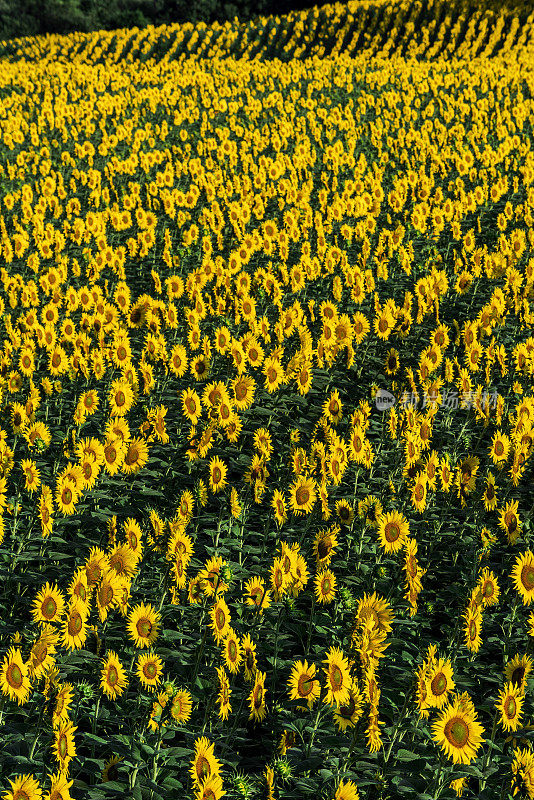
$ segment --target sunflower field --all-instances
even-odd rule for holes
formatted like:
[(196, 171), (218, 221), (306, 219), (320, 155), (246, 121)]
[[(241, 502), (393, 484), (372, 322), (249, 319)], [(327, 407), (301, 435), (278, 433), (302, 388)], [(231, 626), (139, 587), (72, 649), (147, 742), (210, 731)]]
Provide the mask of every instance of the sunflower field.
[(283, 17), (20, 39), (0, 43), (0, 781), (2, 800), (171, 800), (257, 799), (380, 800), (399, 798), (534, 798), (534, 470), (534, 149), (534, 13), (520, 3), (352, 0)]

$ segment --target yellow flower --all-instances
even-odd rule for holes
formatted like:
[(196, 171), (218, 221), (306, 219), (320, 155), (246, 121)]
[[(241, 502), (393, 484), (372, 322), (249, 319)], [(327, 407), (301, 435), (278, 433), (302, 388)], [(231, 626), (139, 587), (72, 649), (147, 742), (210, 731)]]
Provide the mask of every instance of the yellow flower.
[(101, 673), (101, 680), (100, 684), (103, 691), (111, 700), (114, 700), (122, 694), (127, 684), (127, 680), (126, 673), (117, 656), (113, 651), (108, 651), (107, 656), (103, 661), (103, 665)]
[(496, 707), (500, 714), (500, 719), (502, 727), (507, 731), (515, 731), (519, 727), (523, 711), (524, 695), (521, 687), (509, 681), (499, 693), (499, 700)]
[(28, 698), (31, 688), (28, 666), (22, 660), (21, 650), (13, 648), (12, 646), (5, 657), (0, 670), (0, 688), (3, 694), (7, 696), (12, 700), (16, 700), (18, 704), (24, 704)]
[(437, 720), (432, 725), (432, 736), (434, 740), (454, 763), (469, 764), (477, 755), (479, 749), (484, 741), (483, 737), (484, 729), (477, 721), (475, 712), (468, 708), (463, 707), (457, 700), (444, 708)]
[(143, 648), (153, 645), (158, 637), (160, 625), (160, 614), (153, 609), (152, 605), (141, 603), (133, 608), (128, 615), (127, 630), (128, 635), (134, 642), (136, 647)]
[(288, 682), (289, 696), (291, 700), (305, 700), (308, 704), (310, 710), (320, 695), (320, 685), (319, 680), (315, 677), (316, 673), (316, 668), (314, 664), (308, 665), (307, 660), (303, 661), (296, 661), (294, 662)]

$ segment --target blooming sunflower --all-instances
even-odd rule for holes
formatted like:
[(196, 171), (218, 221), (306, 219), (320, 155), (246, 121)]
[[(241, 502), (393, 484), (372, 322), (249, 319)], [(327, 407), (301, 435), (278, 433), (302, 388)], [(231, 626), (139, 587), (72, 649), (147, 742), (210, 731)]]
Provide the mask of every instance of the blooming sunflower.
[(324, 701), (330, 704), (336, 704), (338, 707), (348, 701), (350, 692), (350, 688), (352, 681), (350, 674), (348, 661), (339, 648), (331, 647), (328, 652), (326, 658), (322, 661), (326, 666), (322, 668), (326, 678), (326, 693)]
[(350, 728), (354, 728), (361, 717), (363, 712), (364, 697), (355, 678), (353, 680), (349, 690), (349, 697), (346, 703), (334, 708), (334, 721), (338, 730), (343, 732)]
[(39, 637), (34, 643), (30, 651), (27, 664), (30, 678), (38, 680), (46, 674), (53, 666), (55, 662), (54, 655), (58, 638), (58, 635), (52, 625), (45, 625)]
[(220, 774), (221, 764), (214, 756), (214, 744), (210, 742), (205, 736), (195, 740), (194, 755), (191, 762), (190, 773), (195, 787), (198, 788), (208, 779), (212, 776)]
[(126, 474), (135, 474), (144, 466), (145, 466), (148, 460), (148, 447), (144, 439), (137, 437), (129, 440), (124, 456), (124, 460), (122, 464), (122, 472)]
[(226, 792), (223, 789), (223, 781), (219, 774), (212, 774), (200, 784), (196, 791), (194, 800), (220, 800)]
[(244, 675), (245, 681), (250, 682), (253, 680), (257, 669), (256, 650), (256, 646), (248, 634), (245, 634), (242, 639), (243, 660), (244, 666)]
[(303, 661), (296, 661), (294, 662), (288, 682), (289, 696), (291, 700), (304, 700), (308, 703), (308, 707), (311, 709), (320, 695), (320, 685), (319, 680), (315, 677), (316, 673), (316, 668), (314, 664), (308, 665), (307, 660)]
[(11, 647), (5, 657), (0, 670), (0, 688), (3, 694), (7, 696), (14, 701), (21, 705), (25, 703), (31, 690), (28, 665), (23, 662), (20, 650), (13, 647)]
[(64, 683), (59, 686), (57, 691), (56, 700), (52, 716), (53, 727), (57, 728), (63, 723), (68, 721), (68, 715), (70, 707), (74, 697), (73, 685), (69, 683)]
[(454, 763), (468, 764), (477, 756), (477, 752), (484, 741), (483, 737), (484, 729), (477, 721), (476, 712), (463, 708), (458, 702), (452, 702), (444, 708), (438, 718), (432, 725), (432, 736), (434, 740)]
[(429, 670), (427, 676), (427, 684), (426, 701), (428, 706), (440, 709), (446, 704), (449, 693), (454, 690), (455, 686), (452, 665), (448, 659), (438, 659)]
[(500, 431), (498, 431), (494, 434), (489, 451), (489, 455), (495, 465), (499, 466), (503, 465), (506, 461), (510, 452), (511, 444), (509, 437)]
[(231, 710), (231, 705), (230, 701), (231, 691), (229, 680), (223, 667), (217, 667), (217, 674), (219, 682), (219, 688), (217, 700), (219, 704), (219, 708), (218, 715), (222, 720), (226, 720)]
[(485, 567), (479, 579), (478, 584), (482, 598), (483, 607), (492, 606), (498, 603), (500, 595), (500, 590), (495, 575)]
[(103, 661), (100, 684), (103, 691), (109, 699), (114, 700), (122, 694), (127, 684), (127, 680), (126, 673), (115, 652), (109, 650), (106, 657)]
[(333, 526), (325, 530), (321, 530), (316, 534), (314, 542), (313, 550), (316, 560), (317, 566), (325, 567), (330, 563), (334, 550), (338, 543), (337, 534), (340, 530), (339, 526)]
[(234, 674), (238, 673), (243, 657), (242, 650), (239, 638), (233, 629), (229, 626), (229, 630), (224, 640), (223, 647), (223, 655), (226, 667), (230, 672)]
[(482, 643), (481, 635), (482, 615), (479, 609), (475, 609), (469, 608), (465, 614), (464, 635), (464, 641), (465, 645), (470, 651), (475, 653), (479, 650)]
[(64, 611), (65, 605), (65, 601), (59, 589), (56, 584), (51, 585), (47, 582), (41, 589), (34, 600), (32, 611), (33, 620), (37, 623), (42, 624), (58, 621), (61, 617)]
[(42, 800), (43, 794), (38, 780), (29, 774), (19, 774), (12, 780), (8, 780), (11, 786), (11, 790), (5, 792), (2, 796), (2, 800)]
[(79, 598), (73, 598), (66, 610), (65, 616), (62, 620), (61, 627), (62, 644), (69, 650), (82, 648), (87, 638), (88, 633), (87, 624), (87, 619), (89, 615), (89, 610), (86, 604), (82, 602)]
[(334, 389), (327, 400), (323, 403), (323, 413), (329, 423), (335, 425), (341, 421), (343, 414), (343, 406), (340, 399), (338, 390)]
[(210, 612), (211, 622), (211, 626), (215, 639), (218, 644), (223, 640), (228, 633), (230, 628), (230, 612), (225, 600), (221, 597), (219, 597)]
[(266, 717), (266, 710), (265, 697), (266, 693), (265, 686), (266, 673), (256, 671), (254, 678), (254, 685), (249, 696), (249, 704), (250, 710), (249, 719), (260, 722)]
[(496, 707), (500, 714), (500, 722), (505, 731), (515, 731), (519, 727), (523, 711), (524, 695), (521, 687), (509, 681), (499, 693), (499, 700)]
[(534, 597), (534, 554), (529, 549), (517, 557), (511, 576), (516, 589), (520, 595), (524, 605), (530, 605)]
[(522, 522), (518, 515), (518, 500), (510, 501), (499, 511), (499, 527), (505, 531), (508, 541), (512, 545), (516, 543), (520, 535), (522, 528)]
[[(70, 789), (75, 781), (67, 779), (69, 777), (60, 770), (50, 778), (51, 782), (50, 790), (46, 797), (46, 800), (71, 800)], [(20, 800), (26, 800), (23, 796)]]
[(355, 627), (359, 627), (370, 619), (375, 627), (382, 633), (389, 633), (392, 628), (392, 624), (393, 614), (391, 606), (375, 592), (371, 595), (365, 594), (363, 598), (359, 601), (355, 617)]
[(185, 723), (190, 719), (192, 711), (192, 694), (187, 690), (178, 690), (173, 698), (171, 706), (171, 715), (174, 721), (180, 724)]
[(74, 738), (74, 733), (77, 729), (69, 719), (61, 722), (55, 731), (54, 741), (52, 745), (52, 749), (57, 761), (60, 766), (60, 771), (65, 774), (67, 773), (70, 761), (76, 756), (76, 752)]
[(160, 616), (159, 612), (155, 611), (151, 604), (146, 604), (142, 603), (135, 606), (128, 615), (127, 628), (128, 635), (134, 642), (136, 647), (143, 648), (152, 646), (158, 637), (160, 625)]
[(25, 459), (21, 461), (21, 469), (24, 475), (25, 481), (25, 489), (31, 494), (37, 490), (41, 484), (40, 473), (34, 461), (30, 459)]
[(534, 753), (528, 748), (514, 750), (514, 759), (511, 766), (512, 774), (511, 788), (514, 798), (518, 793), (525, 794), (531, 800), (534, 798)]
[(332, 800), (359, 800), (359, 793), (357, 788), (353, 781), (342, 781), (338, 785), (338, 787)]
[(158, 655), (150, 653), (142, 654), (138, 657), (136, 673), (143, 687), (151, 691), (159, 684), (163, 671), (163, 663)]
[(407, 536), (409, 535), (409, 523), (403, 514), (397, 511), (393, 511), (381, 515), (378, 521), (378, 535), (380, 543), (386, 554), (394, 553), (401, 549)]
[(275, 520), (280, 527), (284, 524), (287, 519), (287, 510), (285, 498), (283, 492), (276, 488), (273, 493), (273, 497), (271, 502), (271, 506), (274, 511)]
[(334, 599), (336, 592), (336, 579), (334, 573), (329, 569), (325, 569), (316, 575), (314, 582), (314, 592), (318, 603), (323, 604), (330, 604)]
[(292, 484), (290, 488), (290, 505), (291, 509), (295, 515), (306, 514), (311, 513), (316, 500), (316, 496), (315, 481), (311, 478), (307, 478), (303, 476), (299, 476)]
[(209, 466), (210, 470), (209, 481), (209, 485), (212, 492), (216, 493), (223, 489), (227, 483), (226, 477), (227, 475), (227, 466), (218, 456), (211, 459)]

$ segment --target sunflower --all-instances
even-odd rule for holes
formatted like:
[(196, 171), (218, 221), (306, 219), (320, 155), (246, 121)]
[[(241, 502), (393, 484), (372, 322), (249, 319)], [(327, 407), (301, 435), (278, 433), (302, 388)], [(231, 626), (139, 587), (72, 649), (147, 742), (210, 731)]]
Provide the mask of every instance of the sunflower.
[(192, 712), (192, 694), (187, 690), (178, 690), (175, 694), (172, 701), (170, 712), (174, 721), (179, 724), (185, 723), (190, 719)]
[(25, 481), (25, 489), (31, 494), (37, 490), (41, 484), (40, 473), (34, 461), (30, 459), (23, 459), (21, 462), (21, 469), (24, 475)]
[(51, 785), (50, 790), (45, 800), (71, 800), (70, 789), (75, 781), (72, 780), (68, 781), (68, 775), (64, 774), (60, 769), (57, 773), (51, 776)]
[(94, 587), (102, 578), (106, 569), (109, 569), (109, 562), (106, 553), (100, 548), (92, 547), (85, 564), (85, 569), (88, 587)]
[(391, 376), (395, 375), (398, 371), (400, 367), (399, 354), (397, 350), (393, 348), (391, 348), (388, 353), (385, 360), (384, 369), (387, 375)]
[(284, 379), (284, 370), (278, 359), (269, 356), (265, 360), (262, 367), (262, 371), (265, 378), (264, 386), (270, 394), (274, 393), (282, 383)]
[(209, 466), (210, 467), (209, 486), (213, 493), (216, 493), (223, 489), (227, 483), (226, 477), (227, 475), (227, 466), (218, 456), (211, 459)]
[(280, 528), (287, 520), (287, 510), (286, 501), (283, 492), (276, 488), (273, 493), (273, 497), (271, 501), (271, 507), (273, 507), (275, 519)]
[(47, 582), (41, 589), (34, 600), (32, 611), (33, 620), (37, 623), (42, 624), (58, 621), (64, 612), (65, 602), (64, 598), (56, 584), (51, 585)]
[(489, 455), (495, 465), (502, 466), (508, 458), (511, 447), (511, 443), (509, 437), (500, 431), (497, 431), (493, 436), (491, 445), (489, 451)]
[(340, 399), (338, 390), (334, 389), (331, 393), (329, 398), (323, 403), (323, 414), (329, 423), (335, 425), (341, 421), (343, 414), (343, 406)]
[(486, 479), (486, 483), (485, 490), (482, 497), (484, 505), (486, 511), (493, 511), (497, 506), (497, 497), (495, 487), (495, 478), (492, 473), (488, 473)]
[(127, 583), (126, 579), (120, 576), (112, 569), (108, 569), (104, 573), (95, 593), (96, 604), (101, 622), (106, 621), (109, 611), (119, 605), (123, 596), (123, 592), (126, 587)]
[(250, 682), (252, 681), (257, 670), (256, 650), (256, 646), (248, 634), (245, 634), (242, 639), (243, 662), (244, 668), (244, 675), (245, 681)]
[(69, 516), (74, 513), (76, 504), (79, 499), (79, 494), (78, 490), (73, 482), (67, 478), (62, 480), (58, 480), (55, 497), (56, 503), (60, 511), (64, 515)]
[(239, 668), (242, 662), (243, 658), (242, 650), (239, 638), (231, 627), (229, 627), (229, 631), (226, 636), (223, 643), (223, 655), (225, 664), (227, 668), (231, 673), (235, 674), (239, 672)]
[(255, 721), (261, 722), (266, 716), (265, 694), (266, 696), (265, 684), (266, 674), (256, 670), (254, 677), (254, 685), (249, 695), (249, 704), (250, 710), (249, 719)]
[(519, 727), (523, 712), (524, 694), (519, 686), (509, 681), (499, 693), (499, 700), (496, 707), (500, 714), (500, 718), (501, 724), (505, 731), (515, 731)]
[(464, 627), (464, 641), (465, 645), (470, 651), (474, 653), (478, 652), (482, 643), (481, 635), (482, 615), (479, 609), (468, 609), (464, 616), (465, 620)]
[(254, 378), (248, 375), (240, 375), (230, 383), (233, 402), (237, 410), (247, 410), (253, 403), (256, 386)]
[(229, 680), (223, 667), (217, 667), (217, 672), (219, 683), (219, 688), (217, 700), (219, 704), (219, 708), (218, 715), (222, 720), (226, 720), (231, 710), (230, 698), (231, 694), (231, 690)]
[(350, 504), (346, 500), (342, 499), (337, 501), (336, 500), (335, 508), (339, 519), (342, 524), (348, 527), (352, 525), (355, 515), (354, 511)]
[(514, 750), (514, 759), (511, 766), (512, 774), (511, 788), (514, 798), (519, 792), (522, 796), (526, 795), (531, 800), (534, 798), (534, 753), (528, 748)]
[(426, 473), (419, 473), (413, 484), (411, 491), (411, 502), (414, 507), (419, 513), (423, 513), (426, 507), (427, 501), (428, 481)]
[(195, 793), (194, 800), (219, 800), (224, 796), (225, 792), (223, 788), (223, 779), (218, 775), (212, 775), (201, 783)]
[(336, 592), (336, 579), (334, 573), (329, 569), (325, 569), (316, 575), (314, 583), (314, 592), (318, 603), (323, 604), (330, 604), (334, 599)]
[(88, 633), (87, 624), (87, 619), (89, 615), (89, 608), (79, 598), (75, 598), (71, 602), (68, 607), (64, 618), (61, 625), (62, 644), (69, 650), (82, 648), (87, 638)]
[(30, 651), (27, 664), (30, 678), (39, 680), (42, 677), (54, 666), (55, 662), (54, 655), (58, 639), (58, 635), (52, 625), (45, 625), (40, 636), (34, 643)]
[(521, 692), (525, 693), (527, 678), (533, 667), (533, 662), (529, 656), (525, 655), (521, 657), (517, 654), (515, 656), (505, 667), (504, 675), (506, 680), (519, 687)]
[(204, 782), (212, 776), (220, 774), (221, 764), (214, 756), (214, 744), (209, 742), (206, 737), (201, 737), (195, 741), (193, 758), (191, 762), (190, 772), (195, 788), (201, 787)]
[(452, 667), (448, 659), (438, 659), (430, 669), (427, 675), (427, 686), (426, 701), (428, 706), (440, 709), (446, 704), (449, 693), (454, 690), (455, 686)]
[(0, 670), (0, 686), (2, 693), (21, 705), (25, 703), (31, 690), (28, 665), (23, 662), (20, 650), (13, 647), (11, 647), (5, 657)]
[(146, 443), (143, 438), (135, 437), (129, 442), (126, 449), (122, 466), (122, 472), (126, 474), (135, 474), (144, 466), (145, 466), (148, 460), (148, 448)]
[(109, 391), (108, 398), (110, 409), (111, 416), (124, 416), (131, 408), (134, 402), (134, 393), (130, 384), (126, 381), (118, 379), (112, 382), (112, 385)]
[(12, 780), (8, 779), (11, 786), (11, 790), (5, 792), (2, 796), (2, 800), (42, 800), (43, 796), (41, 787), (37, 779), (29, 774), (19, 774)]
[(379, 520), (382, 514), (382, 505), (378, 497), (369, 494), (366, 498), (358, 503), (358, 516), (364, 520), (364, 524), (371, 527), (378, 528), (379, 524)]
[(365, 594), (359, 602), (355, 617), (355, 627), (358, 628), (369, 620), (371, 620), (375, 628), (380, 632), (386, 634), (390, 632), (392, 628), (393, 613), (390, 605), (375, 592), (371, 595)]
[(68, 721), (68, 715), (74, 696), (72, 684), (68, 683), (59, 685), (52, 717), (53, 728), (58, 728), (63, 723)]
[(200, 417), (201, 411), (201, 401), (199, 396), (195, 390), (188, 389), (183, 391), (181, 396), (182, 400), (182, 406), (185, 417), (190, 421), (192, 425), (196, 425)]
[(102, 783), (118, 780), (119, 775), (118, 766), (123, 759), (114, 753), (105, 763), (102, 772)]
[(338, 787), (334, 796), (331, 800), (359, 800), (359, 793), (356, 786), (353, 781), (343, 781), (343, 780), (339, 782)]
[(121, 696), (127, 684), (127, 680), (126, 673), (115, 652), (108, 651), (106, 657), (103, 661), (100, 684), (103, 691), (109, 699), (114, 700)]
[(142, 603), (135, 606), (128, 615), (127, 628), (127, 632), (130, 639), (132, 639), (136, 647), (141, 648), (151, 647), (159, 636), (160, 620), (160, 616), (159, 612), (155, 611), (152, 605)]
[(395, 553), (402, 548), (405, 540), (409, 534), (409, 525), (407, 520), (401, 512), (393, 511), (381, 515), (378, 521), (378, 535), (380, 543), (387, 555), (388, 554)]
[(289, 696), (291, 700), (305, 700), (308, 704), (309, 709), (311, 709), (320, 695), (320, 684), (318, 678), (316, 678), (316, 668), (314, 664), (308, 665), (307, 661), (295, 661), (292, 668), (290, 676), (288, 680)]
[(515, 565), (511, 576), (516, 589), (520, 595), (524, 605), (530, 605), (534, 597), (534, 554), (529, 550), (516, 557)]
[(432, 735), (434, 740), (454, 763), (468, 764), (477, 756), (477, 752), (484, 741), (482, 737), (484, 730), (483, 726), (478, 723), (476, 717), (476, 712), (464, 708), (456, 701), (444, 707), (438, 719), (432, 725)]
[(500, 594), (500, 590), (495, 575), (486, 568), (485, 568), (479, 579), (478, 584), (482, 598), (483, 607), (491, 606), (497, 604)]
[(292, 484), (290, 488), (290, 505), (291, 509), (295, 515), (306, 514), (311, 513), (316, 500), (316, 496), (315, 481), (311, 478), (307, 478), (303, 476), (299, 476)]
[(499, 511), (499, 526), (506, 532), (508, 541), (512, 545), (516, 543), (520, 535), (522, 528), (522, 522), (518, 516), (518, 500), (510, 501)]
[(339, 526), (334, 525), (330, 528), (325, 530), (320, 530), (315, 537), (313, 549), (317, 565), (322, 567), (327, 566), (330, 562), (335, 548), (338, 544), (337, 533), (339, 533)]
[(334, 721), (338, 730), (343, 732), (350, 728), (354, 728), (361, 717), (363, 712), (364, 697), (357, 682), (354, 678), (349, 690), (349, 697), (346, 703), (334, 708)]
[(348, 661), (339, 648), (331, 647), (328, 652), (326, 657), (322, 662), (327, 666), (323, 667), (323, 671), (326, 677), (326, 693), (324, 701), (330, 704), (335, 704), (339, 707), (348, 701), (350, 692), (351, 679)]

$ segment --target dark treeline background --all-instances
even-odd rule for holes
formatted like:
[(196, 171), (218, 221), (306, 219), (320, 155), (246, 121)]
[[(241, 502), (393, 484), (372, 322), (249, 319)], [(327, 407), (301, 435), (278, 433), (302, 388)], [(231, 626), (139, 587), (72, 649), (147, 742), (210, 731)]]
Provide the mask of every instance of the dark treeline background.
[(209, 24), (216, 21), (223, 22), (236, 16), (243, 21), (259, 15), (283, 14), (293, 9), (302, 9), (325, 4), (327, 0), (237, 0), (228, 3), (221, 0), (0, 0), (0, 40), (32, 35), (78, 31), (110, 30), (128, 27), (140, 27), (190, 21), (194, 23), (203, 21)]

